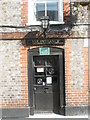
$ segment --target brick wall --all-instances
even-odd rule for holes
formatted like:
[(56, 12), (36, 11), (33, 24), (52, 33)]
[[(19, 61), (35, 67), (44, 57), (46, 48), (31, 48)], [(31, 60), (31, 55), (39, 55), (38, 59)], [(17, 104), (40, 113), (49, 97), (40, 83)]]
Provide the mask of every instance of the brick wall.
[(70, 107), (77, 106), (84, 106), (88, 105), (88, 52), (88, 48), (84, 48), (84, 44), (83, 39), (71, 39), (69, 42), (69, 46), (67, 50), (66, 48), (66, 68), (65, 66), (66, 70), (66, 105)]
[(21, 25), (21, 0), (11, 0), (13, 1), (9, 0), (0, 0), (0, 15), (1, 13), (0, 18), (0, 25), (14, 25), (18, 26)]
[(21, 20), (22, 24), (23, 25), (24, 25), (28, 23), (28, 0), (22, 0), (22, 5), (21, 3), (22, 9), (20, 10), (22, 10), (21, 14), (22, 16), (21, 15), (22, 21)]
[[(0, 45), (1, 45), (0, 49), (1, 55), (1, 62), (0, 66), (1, 70), (1, 78), (0, 87), (2, 90), (1, 94), (0, 95), (1, 101), (1, 105), (5, 107), (5, 106), (10, 107), (20, 107), (27, 106), (28, 102), (28, 92), (27, 71), (27, 47), (22, 46), (20, 42), (21, 41), (14, 41), (7, 40), (9, 41), (0, 41)], [(65, 46), (61, 47), (65, 49), (65, 71), (66, 89), (66, 105), (69, 106), (80, 106), (87, 105), (88, 103), (88, 48), (86, 47), (84, 47), (84, 40), (72, 39), (67, 39), (66, 42)], [(7, 46), (6, 48), (5, 50), (5, 46)], [(8, 83), (8, 88), (7, 86)], [(3, 69), (3, 73), (2, 71)], [(14, 84), (14, 88), (13, 86)]]
[[(1, 58), (0, 63), (0, 92), (1, 90), (0, 95), (0, 107), (12, 108), (19, 107), (26, 107), (28, 103), (27, 92), (27, 79), (25, 75), (25, 72), (26, 70), (22, 63), (23, 61), (23, 56), (25, 61), (25, 58), (21, 52), (21, 51), (23, 48), (21, 46), (21, 42), (19, 40), (13, 41), (15, 40), (9, 41), (11, 40), (3, 41), (4, 40), (0, 41), (0, 60)], [(24, 79), (25, 77), (26, 79), (26, 80)], [(25, 54), (25, 51), (24, 52)]]
[[(27, 49), (30, 47), (25, 47), (22, 43), (21, 39), (24, 39), (27, 35), (31, 28), (24, 28), (23, 26), (27, 23), (28, 19), (28, 13), (27, 15), (28, 7), (27, 0), (23, 0), (21, 3), (21, 0), (16, 1), (16, 0), (13, 1), (1, 0), (2, 6), (0, 3), (2, 10), (2, 14), (4, 11), (4, 13), (0, 19), (1, 23), (4, 25), (8, 24), (9, 25), (16, 25), (16, 26), (20, 25), (22, 27), (20, 28), (10, 28), (6, 27), (0, 28), (0, 59), (1, 57), (0, 66), (0, 73), (1, 75), (0, 88), (2, 92), (0, 94), (0, 103), (1, 107), (27, 107), (28, 105), (28, 95), (27, 68)], [(51, 37), (65, 38), (66, 41), (65, 46), (62, 47), (65, 49), (65, 68), (66, 98), (66, 106), (87, 106), (88, 104), (88, 47), (84, 47), (84, 38), (90, 37), (87, 33), (88, 29), (88, 21), (89, 23), (88, 16), (88, 6), (83, 6), (79, 3), (75, 4), (74, 1), (71, 5), (72, 12), (72, 16), (70, 17), (69, 5), (69, 1), (67, 2), (64, 1), (64, 13), (65, 21), (67, 24), (69, 19), (69, 24), (67, 27), (65, 23), (62, 27), (60, 26), (55, 26), (51, 28), (59, 31), (57, 32), (52, 32), (48, 33), (48, 36)], [(61, 32), (58, 30), (62, 30), (64, 28), (70, 28), (65, 32)], [(32, 28), (33, 31), (37, 30), (35, 29), (37, 28)], [(7, 6), (6, 8), (3, 6)], [(85, 24), (82, 23), (84, 22)], [(60, 47), (62, 46), (57, 46)]]

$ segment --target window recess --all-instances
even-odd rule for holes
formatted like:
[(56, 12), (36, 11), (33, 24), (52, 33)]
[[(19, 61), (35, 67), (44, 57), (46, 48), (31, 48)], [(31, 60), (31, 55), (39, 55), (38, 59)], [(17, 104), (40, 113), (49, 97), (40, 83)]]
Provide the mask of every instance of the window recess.
[(40, 18), (43, 16), (49, 16), (50, 22), (50, 24), (63, 24), (63, 0), (29, 0), (28, 11), (28, 24), (33, 25), (40, 25)]

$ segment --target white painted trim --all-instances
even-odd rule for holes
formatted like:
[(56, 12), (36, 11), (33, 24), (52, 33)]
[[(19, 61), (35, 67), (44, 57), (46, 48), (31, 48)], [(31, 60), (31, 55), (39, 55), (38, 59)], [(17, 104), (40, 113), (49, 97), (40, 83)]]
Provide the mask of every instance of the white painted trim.
[(88, 47), (88, 38), (85, 38), (84, 41), (84, 47)]
[[(64, 24), (64, 22), (51, 21), (50, 20), (50, 25), (55, 25)], [(34, 22), (34, 20), (31, 24), (27, 23), (26, 25), (41, 25), (41, 22), (40, 21)]]
[(46, 2), (48, 1), (45, 1), (45, 16), (47, 16), (47, 7)]
[(34, 4), (33, 0), (28, 0), (28, 24), (32, 23), (34, 19), (34, 9), (33, 8)]
[[(34, 10), (34, 2), (37, 0), (28, 0), (28, 21), (27, 25), (41, 25), (40, 21), (36, 21), (34, 13), (35, 13)], [(63, 0), (59, 0), (59, 6), (58, 7), (59, 11), (58, 9), (59, 13), (58, 15), (59, 21), (50, 21), (50, 24), (64, 24), (63, 19)], [(41, 1), (43, 2), (44, 0)], [(38, 0), (38, 1), (39, 1), (40, 0)]]

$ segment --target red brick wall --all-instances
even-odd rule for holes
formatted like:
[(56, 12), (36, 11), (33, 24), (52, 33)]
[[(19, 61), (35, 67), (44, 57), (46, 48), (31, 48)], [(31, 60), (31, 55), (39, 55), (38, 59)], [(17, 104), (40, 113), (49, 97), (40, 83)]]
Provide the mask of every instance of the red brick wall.
[(73, 88), (71, 82), (72, 76), (71, 78), (72, 72), (71, 68), (75, 66), (71, 66), (71, 47), (72, 47), (70, 43), (71, 43), (71, 40), (67, 40), (65, 47), (65, 73), (66, 87), (65, 86), (66, 92), (66, 105), (69, 106), (85, 106), (83, 105), (87, 106), (88, 104), (88, 48), (83, 47), (84, 45), (84, 41), (81, 46), (82, 46), (83, 52), (82, 51), (83, 56), (84, 60), (83, 58), (84, 67), (84, 71), (83, 75), (84, 77), (83, 79), (84, 83), (83, 88), (82, 90), (74, 89)]
[(28, 82), (27, 69), (27, 48), (26, 48), (23, 46), (21, 46), (21, 50), (20, 53), (22, 57), (21, 58), (21, 66), (22, 64), (21, 69), (21, 75), (22, 83), (21, 87), (22, 85), (22, 91), (21, 89), (22, 93), (22, 97), (24, 98), (22, 98), (24, 105), (24, 106), (28, 106)]
[(26, 25), (24, 24), (28, 23), (28, 0), (22, 0), (22, 11), (21, 15), (23, 15), (21, 17), (22, 21), (22, 25)]
[[(84, 80), (84, 85), (82, 90), (76, 90), (72, 89), (71, 79), (72, 79), (71, 77), (72, 73), (71, 68), (74, 66), (71, 66), (71, 51), (72, 53), (71, 49), (72, 45), (71, 47), (71, 40), (73, 39), (66, 39), (66, 41), (65, 46), (57, 46), (57, 47), (66, 49), (65, 50), (65, 81), (66, 87), (65, 85), (66, 92), (65, 90), (66, 98), (66, 105), (73, 106), (84, 105), (88, 105), (88, 49), (87, 47), (83, 47), (84, 45), (84, 41), (82, 44), (83, 53), (82, 51), (83, 56), (84, 60), (83, 58), (84, 68), (84, 72), (83, 77), (84, 75), (83, 82)], [(2, 103), (0, 103), (2, 106), (3, 107), (27, 107), (28, 105), (28, 78), (27, 69), (28, 71), (27, 62), (27, 49), (30, 48), (30, 49), (35, 48), (35, 46), (31, 47), (24, 47), (26, 46), (21, 44), (20, 48), (21, 60), (21, 77), (22, 85), (21, 83), (22, 89), (21, 88), (22, 94), (22, 98), (23, 99), (19, 100), (18, 99), (14, 102), (11, 101), (11, 102), (6, 101)], [(23, 37), (28, 33), (16, 33), (8, 34), (8, 32), (6, 36), (6, 32), (4, 35), (3, 33), (3, 39), (8, 39), (13, 38), (11, 39), (15, 38), (17, 39), (21, 38), (25, 38)]]
[[(77, 106), (88, 105), (88, 48), (84, 48), (83, 46), (83, 54), (84, 62), (83, 60), (85, 68), (84, 69), (84, 81), (83, 79), (84, 83), (84, 86), (82, 90), (75, 90), (72, 88), (71, 79), (71, 75), (72, 75), (71, 71), (72, 73), (71, 68), (72, 67), (74, 66), (71, 66), (71, 43), (70, 45), (71, 41), (72, 40), (68, 39), (67, 38), (65, 46), (57, 46), (57, 47), (66, 49), (65, 50), (65, 81), (66, 87), (65, 85), (66, 92), (65, 90), (66, 98), (66, 105), (69, 106)], [(27, 66), (27, 62), (22, 62), (22, 66)], [(31, 49), (33, 48), (37, 48), (34, 46), (32, 47), (27, 47)], [(27, 48), (23, 48), (23, 49), (25, 52)], [(24, 54), (24, 55), (26, 59), (26, 54)], [(24, 61), (25, 61), (24, 57), (23, 60)], [(25, 79), (24, 77), (21, 79)], [(27, 88), (27, 83), (26, 86)]]
[[(12, 77), (12, 75), (13, 74), (9, 75), (10, 78), (12, 83), (10, 83), (8, 82), (9, 80), (8, 78), (7, 80), (8, 84), (5, 86), (4, 86), (2, 82), (2, 84), (4, 87), (2, 87), (2, 90), (0, 95), (2, 95), (2, 97), (0, 101), (0, 107), (3, 108), (21, 108), (28, 107), (28, 86), (27, 71), (27, 48), (23, 47), (25, 46), (20, 45), (20, 51), (18, 51), (21, 57), (20, 58), (20, 62), (19, 66), (21, 67), (20, 70), (20, 74), (19, 74), (16, 76), (15, 74), (14, 75), (15, 77), (13, 77), (15, 79), (11, 79)], [(14, 92), (13, 94), (15, 93), (16, 95), (13, 99), (13, 96), (11, 96), (12, 92)], [(11, 58), (13, 62), (13, 64), (15, 63), (13, 54), (12, 57), (13, 58)], [(4, 99), (3, 96), (2, 92), (6, 93), (5, 94), (4, 97), (5, 95)], [(17, 60), (18, 58), (17, 62), (19, 62), (18, 56), (19, 57), (18, 55), (16, 58)], [(18, 65), (13, 68), (17, 68), (17, 70), (18, 70)], [(14, 83), (16, 79), (17, 82), (18, 80), (17, 84)], [(7, 39), (7, 43), (12, 41), (8, 40)], [(18, 92), (18, 85), (19, 87), (20, 90)], [(9, 72), (7, 69), (6, 73), (7, 71), (7, 75), (8, 75), (8, 71)], [(20, 79), (18, 79), (18, 77), (17, 76), (19, 76), (20, 76)], [(13, 88), (13, 86), (15, 88), (15, 92)], [(15, 48), (12, 45), (13, 49)], [(11, 71), (13, 72), (11, 73), (16, 72), (14, 71)], [(6, 66), (8, 65), (6, 62)], [(9, 68), (10, 69), (11, 69), (10, 65)], [(4, 37), (8, 38), (7, 36)], [(17, 46), (16, 44), (13, 45)], [(20, 36), (19, 34), (18, 37)], [(5, 47), (7, 47), (6, 45)], [(17, 52), (16, 54), (18, 54)], [(16, 71), (17, 73), (18, 71)], [(18, 95), (19, 93), (19, 97)], [(11, 36), (12, 38), (12, 35)], [(4, 40), (3, 41), (4, 43)], [(12, 52), (12, 49), (11, 50)], [(11, 63), (10, 64), (11, 66)], [(2, 73), (3, 75), (3, 72)], [(9, 94), (6, 94), (7, 93)]]
[[(77, 37), (75, 38), (81, 37), (76, 33), (68, 39), (66, 35), (62, 36), (63, 38), (64, 36), (66, 39), (65, 47), (64, 45), (63, 47), (59, 46), (57, 47), (64, 48), (65, 50), (65, 78), (66, 88), (65, 86), (66, 92), (65, 91), (66, 95), (66, 105), (73, 106), (84, 105), (88, 105), (88, 50), (87, 46), (86, 48), (82, 46), (83, 51), (82, 55), (83, 54), (84, 72), (83, 76), (85, 77), (83, 78), (84, 84), (83, 90), (73, 90), (72, 88), (71, 79), (72, 79), (71, 77), (72, 73), (71, 68), (74, 66), (71, 66), (71, 38), (74, 37), (72, 38)], [(20, 100), (16, 99), (18, 100), (14, 102), (11, 101), (11, 102), (4, 101), (6, 102), (0, 103), (1, 106), (6, 107), (21, 107), (28, 106), (28, 83), (27, 68), (28, 70), (27, 65), (27, 50), (28, 48), (22, 45), (20, 46), (21, 48), (20, 52), (21, 56), (21, 73), (22, 85), (21, 83), (22, 89), (22, 99)], [(8, 39), (18, 39), (16, 40), (24, 38), (28, 33), (29, 32), (21, 32), (17, 33), (19, 32), (15, 33), (6, 33), (0, 34), (0, 37), (7, 40)], [(28, 21), (28, 0), (22, 0), (22, 25), (25, 25)], [(64, 0), (64, 19), (66, 23), (68, 18), (69, 21), (70, 11), (69, 0)], [(36, 47), (34, 46), (30, 48)], [(60, 36), (58, 37), (61, 37), (61, 34)], [(84, 44), (83, 42), (82, 44)]]
[(65, 23), (69, 23), (70, 21), (70, 1), (68, 0), (63, 0), (63, 9), (64, 21)]

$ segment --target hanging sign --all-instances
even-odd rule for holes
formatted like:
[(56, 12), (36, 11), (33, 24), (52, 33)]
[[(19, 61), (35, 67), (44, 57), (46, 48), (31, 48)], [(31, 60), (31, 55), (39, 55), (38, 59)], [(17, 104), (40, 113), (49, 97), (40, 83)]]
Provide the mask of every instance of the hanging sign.
[(29, 46), (29, 45), (34, 46), (35, 45), (36, 46), (40, 45), (38, 46), (43, 45), (64, 45), (65, 43), (65, 39), (56, 38), (52, 38), (42, 39), (30, 38), (26, 38), (26, 45)]
[(40, 55), (50, 55), (50, 48), (46, 47), (44, 48), (39, 48), (39, 51)]

